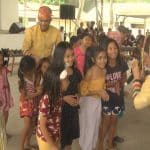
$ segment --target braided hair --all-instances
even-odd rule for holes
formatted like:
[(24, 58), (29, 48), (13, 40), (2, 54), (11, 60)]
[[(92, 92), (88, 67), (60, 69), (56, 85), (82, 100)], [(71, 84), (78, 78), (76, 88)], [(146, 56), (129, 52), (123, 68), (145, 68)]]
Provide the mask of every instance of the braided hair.
[(36, 63), (33, 57), (29, 56), (24, 56), (21, 60), (19, 66), (18, 72), (19, 82), (19, 91), (24, 90), (25, 90), (25, 85), (26, 87), (24, 79), (24, 74), (31, 71), (36, 68)]

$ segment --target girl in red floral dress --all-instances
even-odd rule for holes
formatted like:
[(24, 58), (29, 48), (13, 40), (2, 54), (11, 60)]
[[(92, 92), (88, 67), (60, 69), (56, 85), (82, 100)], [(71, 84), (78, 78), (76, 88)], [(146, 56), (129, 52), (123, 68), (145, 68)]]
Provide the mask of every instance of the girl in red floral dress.
[(7, 67), (5, 60), (4, 62), (4, 57), (5, 57), (3, 52), (0, 52), (0, 112), (3, 114), (5, 127), (6, 128), (7, 123), (9, 115), (9, 111), (11, 107), (12, 109), (13, 105), (13, 99), (11, 93), (10, 87), (8, 79), (8, 73), (10, 72)]
[(30, 144), (30, 140), (34, 126), (34, 119), (37, 114), (37, 106), (35, 100), (36, 97), (41, 94), (41, 88), (38, 88), (38, 86), (35, 90), (35, 72), (36, 64), (34, 59), (30, 56), (24, 56), (21, 60), (20, 65), (18, 71), (19, 82), (20, 100), (20, 115), (24, 120), (24, 127), (22, 132), (21, 143), (21, 150), (23, 150), (33, 148), (32, 144), (31, 146)]
[(59, 146), (58, 142), (60, 141), (60, 122), (62, 103), (62, 92), (66, 90), (69, 84), (69, 82), (67, 78), (67, 71), (63, 71), (60, 75), (61, 70), (59, 68), (55, 68), (51, 67), (52, 68), (49, 68), (44, 78), (43, 85), (43, 96), (40, 101), (39, 110), (38, 124), (37, 135), (37, 139), (39, 147), (39, 150), (59, 150)]

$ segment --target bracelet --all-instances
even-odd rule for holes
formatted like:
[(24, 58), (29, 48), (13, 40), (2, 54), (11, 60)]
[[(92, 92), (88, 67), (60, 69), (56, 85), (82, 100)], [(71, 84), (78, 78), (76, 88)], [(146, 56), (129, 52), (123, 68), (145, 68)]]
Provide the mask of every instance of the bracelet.
[(142, 80), (140, 79), (136, 79), (132, 82), (135, 83), (133, 82), (138, 82), (142, 84)]

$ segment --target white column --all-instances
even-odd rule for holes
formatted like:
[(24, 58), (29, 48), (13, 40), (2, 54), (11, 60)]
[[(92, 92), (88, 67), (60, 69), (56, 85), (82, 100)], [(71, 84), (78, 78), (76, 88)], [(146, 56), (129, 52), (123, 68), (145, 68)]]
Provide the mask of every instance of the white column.
[(18, 22), (19, 21), (18, 12), (18, 0), (0, 0), (0, 30), (9, 30), (10, 25), (14, 22)]

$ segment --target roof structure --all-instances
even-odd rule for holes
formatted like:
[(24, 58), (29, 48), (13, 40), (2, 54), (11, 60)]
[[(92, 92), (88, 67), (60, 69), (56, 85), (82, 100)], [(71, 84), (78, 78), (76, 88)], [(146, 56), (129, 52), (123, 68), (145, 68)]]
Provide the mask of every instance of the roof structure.
[(147, 4), (143, 3), (138, 3), (136, 4), (129, 4), (131, 5), (127, 4), (124, 4), (124, 6), (120, 5), (121, 6), (119, 12), (118, 11), (117, 16), (130, 17), (135, 18), (146, 19), (150, 18), (150, 5), (148, 2)]
[(146, 19), (150, 18), (150, 15), (146, 14), (148, 15), (141, 15), (133, 14), (135, 15), (131, 14), (132, 15), (128, 14), (124, 15), (123, 14), (120, 14), (116, 16), (129, 17), (138, 18), (142, 19)]

